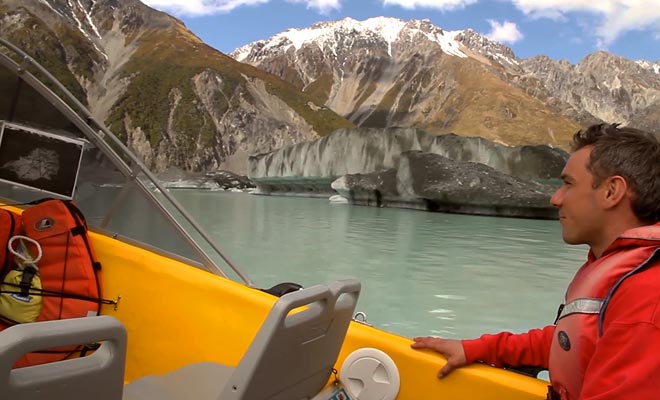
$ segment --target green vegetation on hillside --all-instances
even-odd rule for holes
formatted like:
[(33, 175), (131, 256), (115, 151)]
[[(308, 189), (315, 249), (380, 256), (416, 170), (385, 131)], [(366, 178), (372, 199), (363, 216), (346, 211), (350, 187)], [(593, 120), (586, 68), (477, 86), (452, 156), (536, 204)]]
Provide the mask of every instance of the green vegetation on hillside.
[[(201, 136), (203, 140), (202, 145), (211, 145), (215, 131), (210, 121), (206, 121), (203, 110), (194, 91), (192, 78), (206, 69), (218, 71), (219, 63), (208, 55), (213, 51), (181, 30), (172, 30), (153, 31), (145, 35), (141, 40), (139, 48), (124, 68), (123, 75), (130, 78), (130, 85), (115, 105), (107, 122), (114, 131), (124, 137), (126, 134), (123, 119), (125, 115), (130, 115), (132, 127), (141, 127), (147, 135), (152, 147), (155, 148), (161, 140), (171, 118), (172, 128), (179, 133), (179, 139), (189, 137), (187, 143), (177, 143), (192, 152), (197, 137)], [(241, 80), (239, 74), (223, 74), (223, 92), (232, 93)], [(230, 106), (222, 97), (218, 97), (214, 103), (219, 110), (227, 110)], [(174, 109), (175, 99), (177, 95), (181, 96)], [(170, 115), (172, 108), (175, 112)]]
[[(83, 47), (80, 34), (62, 26), (52, 29), (39, 19), (35, 17), (24, 8), (20, 7), (16, 10), (0, 9), (0, 13), (20, 15), (23, 27), (32, 27), (28, 29), (14, 30), (5, 31), (6, 39), (27, 53), (63, 84), (65, 88), (73, 94), (81, 103), (86, 104), (86, 95), (84, 90), (68, 67), (67, 61), (71, 62), (76, 68), (76, 72), (86, 77), (91, 76), (93, 61), (90, 55), (94, 53)], [(70, 61), (64, 47), (73, 44), (79, 49), (77, 54)], [(39, 73), (31, 70), (40, 80), (45, 78)], [(50, 88), (56, 90), (51, 84)]]
[[(264, 81), (268, 92), (280, 98), (298, 113), (321, 134), (326, 134), (338, 128), (348, 127), (353, 125), (327, 108), (315, 112), (308, 104), (313, 99), (291, 85), (270, 74), (247, 65), (239, 63), (204, 44), (177, 22), (172, 29), (153, 31), (141, 36), (139, 48), (124, 68), (123, 75), (131, 78), (129, 87), (114, 106), (107, 122), (111, 129), (122, 137), (126, 135), (123, 119), (125, 115), (130, 115), (132, 127), (141, 127), (148, 137), (153, 149), (158, 145), (167, 126), (173, 104), (173, 92), (182, 95), (173, 115), (174, 129), (183, 136), (191, 137), (186, 147), (193, 146), (199, 134), (203, 140), (202, 145), (210, 145), (216, 132), (210, 118), (203, 109), (194, 91), (192, 78), (206, 70), (214, 72), (222, 77), (222, 91), (230, 96), (243, 86), (244, 76), (255, 77)], [(239, 104), (229, 104), (224, 96), (214, 96), (213, 103), (219, 115)], [(244, 91), (241, 99), (250, 103), (255, 101)]]

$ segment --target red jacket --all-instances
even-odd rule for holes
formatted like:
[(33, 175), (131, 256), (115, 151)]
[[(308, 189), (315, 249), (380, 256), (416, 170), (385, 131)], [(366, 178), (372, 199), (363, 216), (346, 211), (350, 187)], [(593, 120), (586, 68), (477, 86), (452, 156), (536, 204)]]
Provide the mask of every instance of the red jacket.
[[(575, 374), (583, 377), (581, 387), (574, 385), (571, 389), (580, 393), (565, 392), (563, 397), (570, 399), (660, 399), (660, 260), (655, 259), (649, 267), (624, 279), (609, 300), (601, 326), (602, 336), (597, 333), (595, 321), (599, 316), (581, 317), (589, 323), (582, 325), (588, 328), (588, 342), (577, 347), (583, 350), (574, 363), (554, 372), (558, 379), (565, 380), (567, 374)], [(494, 335), (484, 335), (479, 339), (463, 341), (468, 364), (480, 360), (499, 367), (529, 365), (548, 368), (552, 344), (555, 337), (555, 326), (551, 325), (541, 329), (535, 329), (523, 334), (502, 333)], [(649, 255), (658, 248), (658, 241), (631, 241), (623, 237), (618, 239), (597, 259), (590, 253), (588, 261), (578, 272), (571, 285), (578, 280), (582, 280), (602, 263), (614, 256), (618, 257), (622, 252), (639, 251), (639, 247), (646, 247)], [(645, 260), (631, 260), (630, 271)], [(562, 351), (556, 343), (553, 352)], [(657, 233), (660, 224), (656, 224), (652, 229)], [(553, 368), (549, 374), (553, 380)], [(621, 236), (629, 236), (628, 231)]]

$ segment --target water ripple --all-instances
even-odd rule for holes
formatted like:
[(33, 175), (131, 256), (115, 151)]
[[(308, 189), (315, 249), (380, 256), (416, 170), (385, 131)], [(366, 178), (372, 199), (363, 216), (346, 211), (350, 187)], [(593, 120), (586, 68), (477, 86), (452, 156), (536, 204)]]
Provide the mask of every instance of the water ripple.
[(417, 336), (433, 333), (455, 337), (476, 337), (483, 333), (503, 330), (522, 331), (552, 322), (568, 282), (586, 257), (586, 248), (568, 246), (561, 241), (561, 226), (555, 221), (526, 220), (432, 213), (407, 210), (349, 206), (336, 208), (324, 199), (284, 198), (215, 192), (211, 195), (194, 191), (176, 191), (176, 196), (216, 239), (220, 247), (262, 288), (284, 281), (295, 281), (305, 286), (347, 277), (358, 278), (364, 284), (357, 309), (367, 313), (369, 322), (404, 336)]

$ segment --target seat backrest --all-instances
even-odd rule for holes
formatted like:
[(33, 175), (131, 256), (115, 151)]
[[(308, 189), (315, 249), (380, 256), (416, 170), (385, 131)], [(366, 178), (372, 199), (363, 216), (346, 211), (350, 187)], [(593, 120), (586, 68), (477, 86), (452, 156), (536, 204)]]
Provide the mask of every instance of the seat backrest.
[[(15, 400), (81, 400), (85, 399), (104, 400), (117, 400), (122, 398), (127, 339), (126, 330), (118, 320), (109, 316), (97, 316), (29, 323), (12, 326), (0, 332), (0, 398)], [(15, 362), (22, 356), (31, 352), (65, 346), (86, 344), (103, 341), (101, 345), (93, 354), (83, 357), (21, 368), (12, 369)]]
[(304, 400), (313, 398), (327, 383), (337, 358), (356, 306), (361, 286), (357, 280), (344, 280), (335, 282), (328, 286), (315, 286), (284, 295), (277, 301), (242, 359), (225, 386), (220, 400)]

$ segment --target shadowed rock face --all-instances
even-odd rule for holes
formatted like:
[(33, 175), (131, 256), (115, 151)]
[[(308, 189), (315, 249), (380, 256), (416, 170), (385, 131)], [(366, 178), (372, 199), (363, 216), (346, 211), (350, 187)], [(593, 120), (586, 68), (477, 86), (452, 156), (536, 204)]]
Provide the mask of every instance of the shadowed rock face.
[(420, 150), (442, 155), (454, 161), (473, 162), (487, 165), (503, 173), (526, 179), (559, 179), (563, 168), (568, 158), (568, 153), (563, 150), (544, 145), (505, 146), (480, 137), (465, 137), (452, 134), (433, 136), (433, 142), (427, 151), (424, 147)]
[(415, 151), (401, 153), (398, 168), (375, 173), (346, 175), (331, 184), (334, 189), (354, 204), (378, 206), (411, 208), (432, 211), (510, 217), (549, 219), (557, 219), (557, 210), (550, 205), (550, 198), (554, 190), (551, 186), (544, 185), (507, 175), (483, 164), (455, 161), (440, 155)]
[(210, 178), (221, 188), (226, 190), (233, 189), (237, 189), (244, 190), (248, 189), (255, 188), (255, 185), (246, 177), (241, 175), (235, 174), (229, 171), (217, 171), (213, 172), (207, 172), (204, 177)]

